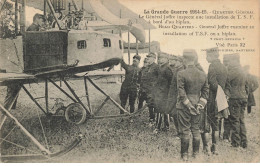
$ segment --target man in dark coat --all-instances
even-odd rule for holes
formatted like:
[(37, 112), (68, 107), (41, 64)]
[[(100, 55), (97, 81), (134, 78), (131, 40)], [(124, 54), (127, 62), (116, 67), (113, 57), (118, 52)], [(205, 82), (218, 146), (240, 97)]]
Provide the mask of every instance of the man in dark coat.
[(33, 22), (27, 29), (27, 31), (40, 31), (44, 24), (45, 20), (45, 19), (44, 15), (43, 15), (36, 13), (33, 18)]
[(155, 102), (155, 106), (157, 114), (156, 130), (155, 128), (154, 132), (156, 133), (161, 129), (162, 119), (164, 119), (164, 130), (167, 131), (169, 130), (169, 109), (167, 109), (168, 97), (168, 93), (169, 91), (172, 78), (172, 73), (171, 69), (169, 65), (169, 55), (166, 53), (160, 52), (158, 55), (159, 73), (158, 77), (158, 81), (156, 85), (154, 98)]
[(178, 134), (179, 136), (178, 126), (178, 122), (176, 106), (178, 93), (177, 90), (177, 76), (178, 72), (184, 70), (184, 67), (182, 57), (174, 56), (170, 56), (169, 61), (170, 67), (172, 71), (173, 74), (168, 95), (168, 104), (167, 109), (169, 109), (170, 115), (170, 117), (173, 117), (174, 124)]
[(142, 90), (146, 95), (146, 100), (149, 110), (149, 121), (151, 125), (152, 125), (155, 120), (155, 112), (154, 95), (153, 91), (154, 91), (156, 83), (157, 83), (159, 71), (159, 66), (155, 63), (156, 57), (156, 55), (152, 52), (148, 54), (146, 58), (147, 64), (141, 75)]
[[(125, 75), (125, 79), (123, 83), (122, 84), (120, 94), (121, 105), (124, 109), (126, 104), (126, 103), (129, 96), (130, 113), (133, 113), (135, 109), (135, 106), (134, 106), (136, 98), (137, 98), (137, 92), (139, 87), (138, 82), (139, 75), (140, 69), (138, 66), (140, 62), (141, 57), (139, 55), (135, 55), (133, 58), (133, 64), (131, 65), (127, 65), (122, 59), (121, 64), (121, 65), (125, 70), (126, 74)], [(123, 114), (124, 113), (121, 109), (119, 114)]]
[(210, 123), (212, 130), (212, 142), (211, 151), (213, 154), (217, 154), (217, 144), (219, 136), (219, 125), (221, 122), (221, 117), (218, 116), (218, 110), (216, 100), (218, 85), (225, 91), (225, 87), (227, 79), (227, 71), (226, 67), (222, 64), (218, 58), (219, 58), (219, 53), (218, 48), (212, 48), (206, 50), (207, 55), (206, 60), (210, 63), (208, 71), (209, 94), (209, 95), (207, 107), (208, 109), (208, 115), (210, 119)]
[(253, 75), (252, 76), (249, 72), (249, 67), (250, 69), (249, 65), (245, 66), (244, 65), (244, 69), (247, 75), (247, 78), (249, 86), (249, 91), (248, 98), (247, 109), (248, 113), (251, 113), (251, 108), (252, 106), (256, 106), (254, 94), (254, 92), (259, 86), (257, 79), (257, 77)]
[[(208, 116), (208, 111), (207, 104), (204, 108), (204, 109), (200, 115), (201, 115), (200, 124), (200, 130), (203, 146), (203, 151), (206, 155), (210, 156), (209, 139), (210, 128), (210, 124)], [(198, 61), (198, 56), (196, 56), (195, 63), (195, 67), (199, 70), (206, 74), (201, 65)]]
[(178, 118), (179, 130), (181, 137), (181, 156), (185, 162), (188, 160), (188, 152), (189, 146), (190, 132), (192, 133), (193, 141), (192, 139), (193, 149), (193, 156), (196, 157), (199, 152), (200, 140), (200, 111), (202, 111), (206, 105), (209, 91), (208, 87), (207, 78), (205, 73), (196, 68), (194, 63), (197, 55), (196, 51), (192, 49), (185, 49), (183, 52), (183, 58), (184, 64), (186, 68), (177, 74), (177, 78), (178, 98), (176, 107), (178, 112)]
[(244, 119), (244, 115), (245, 109), (247, 105), (248, 93), (249, 89), (248, 88), (247, 76), (240, 64), (240, 58), (239, 54), (232, 54), (228, 56), (230, 57), (228, 58), (233, 59), (229, 61), (228, 77), (227, 80), (226, 89), (225, 91), (229, 98), (230, 121), (232, 127), (231, 144), (233, 147), (237, 147), (241, 146), (243, 148), (247, 148), (247, 140), (245, 123)]
[[(225, 142), (229, 142), (231, 133), (231, 126), (229, 117), (227, 118), (228, 119), (224, 118), (224, 123), (223, 127), (224, 125), (223, 139)], [(224, 54), (223, 57), (223, 63), (227, 69), (228, 72), (229, 70), (229, 61), (231, 60), (228, 54)]]

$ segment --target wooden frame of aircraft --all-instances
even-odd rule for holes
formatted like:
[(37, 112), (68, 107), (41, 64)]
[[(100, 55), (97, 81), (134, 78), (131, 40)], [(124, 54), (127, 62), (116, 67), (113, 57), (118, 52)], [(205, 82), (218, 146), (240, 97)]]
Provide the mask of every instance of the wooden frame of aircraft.
[[(25, 32), (25, 17), (24, 12), (22, 12), (21, 23), (21, 29), (23, 36), (23, 51), (24, 73), (0, 73), (0, 86), (5, 86), (14, 83), (19, 84), (29, 97), (46, 116), (51, 116), (60, 110), (64, 110), (64, 115), (67, 121), (78, 125), (83, 123), (88, 119), (97, 119), (121, 117), (130, 116), (134, 116), (145, 109), (146, 105), (141, 109), (134, 113), (130, 113), (123, 108), (113, 99), (92, 81), (90, 77), (86, 72), (113, 66), (119, 63), (123, 56), (123, 43), (119, 35), (97, 31), (77, 30), (62, 30), (54, 31), (32, 32)], [(1, 111), (0, 122), (0, 129), (1, 129), (7, 117), (13, 120), (23, 133), (37, 146), (40, 151), (38, 154), (0, 155), (0, 159), (4, 161), (16, 161), (38, 159), (49, 159), (67, 153), (79, 144), (83, 137), (81, 133), (67, 146), (57, 152), (52, 151), (43, 144), (38, 141), (19, 121), (10, 111), (18, 96), (19, 92), (16, 95), (13, 99), (9, 108), (5, 108), (4, 105), (0, 104)], [(49, 82), (53, 85), (73, 102), (66, 107), (59, 102), (56, 103), (56, 109), (53, 113), (49, 109)], [(91, 108), (88, 91), (88, 86), (87, 82), (89, 82), (99, 91), (107, 97), (94, 112)], [(45, 82), (45, 93), (43, 98), (45, 99), (45, 109), (24, 85), (37, 82)], [(78, 79), (83, 79), (87, 104), (84, 104), (80, 98), (75, 92), (68, 82), (71, 77)], [(95, 116), (109, 100), (117, 107), (126, 114), (119, 115)], [(58, 25), (59, 29), (62, 29), (57, 18), (52, 4), (50, 0), (44, 0), (44, 13), (46, 16), (46, 6), (48, 5), (51, 13), (52, 13)], [(64, 82), (69, 92), (57, 84), (56, 81)], [(129, 29), (128, 32), (128, 54), (130, 58), (130, 52)], [(19, 0), (15, 0), (15, 13), (17, 16), (18, 1)], [(4, 139), (10, 134), (11, 130), (5, 138), (1, 138), (0, 147), (3, 142), (8, 140)], [(22, 10), (25, 11), (25, 0), (22, 0)], [(82, 76), (75, 76), (75, 74), (85, 72)], [(74, 6), (77, 11), (76, 3), (72, 0)], [(138, 53), (138, 42), (136, 42), (136, 49)], [(149, 37), (149, 52), (150, 50), (150, 35)], [(101, 56), (94, 56), (96, 55), (103, 55)], [(92, 42), (94, 38), (95, 42)]]

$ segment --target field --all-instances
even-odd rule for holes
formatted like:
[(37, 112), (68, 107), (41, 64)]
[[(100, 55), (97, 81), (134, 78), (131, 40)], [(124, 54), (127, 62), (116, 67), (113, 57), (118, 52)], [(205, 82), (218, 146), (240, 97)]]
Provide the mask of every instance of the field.
[[(22, 123), (26, 128), (31, 129), (32, 133), (40, 128), (36, 121), (38, 118), (37, 114), (39, 113), (44, 125), (46, 121), (52, 126), (48, 129), (59, 130), (50, 140), (53, 144), (61, 144), (81, 133), (85, 136), (80, 144), (70, 152), (60, 157), (51, 160), (37, 161), (35, 162), (60, 162), (77, 163), (82, 162), (101, 163), (114, 162), (119, 163), (123, 162), (132, 163), (154, 163), (163, 162), (178, 163), (183, 161), (180, 158), (180, 140), (176, 135), (176, 133), (172, 127), (169, 132), (161, 132), (158, 134), (153, 134), (153, 128), (148, 126), (148, 110), (146, 109), (139, 115), (131, 119), (127, 118), (115, 118), (95, 120), (87, 120), (84, 124), (77, 126), (69, 124), (65, 121), (63, 117), (48, 119), (40, 112), (36, 106), (22, 90), (19, 96), (16, 110), (10, 111), (19, 119), (23, 118)], [(202, 153), (202, 146), (201, 144), (200, 154), (196, 160), (191, 160), (188, 162), (206, 162), (213, 163), (217, 162), (224, 163), (228, 162), (243, 163), (260, 162), (260, 141), (259, 118), (260, 116), (259, 107), (254, 107), (251, 114), (245, 114), (248, 142), (248, 149), (236, 148), (232, 148), (230, 144), (220, 140), (219, 145), (219, 155), (207, 156)], [(119, 102), (119, 93), (121, 84), (99, 82), (97, 84), (114, 99)], [(91, 104), (93, 111), (99, 106), (105, 98), (102, 94), (90, 85), (89, 87)], [(56, 89), (50, 85), (50, 108), (54, 103), (53, 98), (63, 98), (65, 107), (72, 102)], [(26, 86), (34, 96), (41, 97), (44, 93), (44, 83), (27, 85)], [(112, 115), (119, 114), (119, 109), (114, 106), (110, 101), (103, 108), (98, 115)], [(70, 81), (72, 86), (82, 99), (86, 104), (83, 82), (78, 80)], [(22, 139), (22, 143), (26, 142), (26, 138), (18, 130), (20, 129), (14, 129), (18, 131), (12, 133), (9, 139), (18, 141)], [(7, 120), (2, 132), (7, 132), (13, 126), (11, 121)], [(17, 153), (18, 149), (5, 144), (3, 152), (14, 151)], [(0, 96), (1, 102), (3, 102), (6, 88), (1, 86), (1, 92)], [(256, 94), (257, 105), (259, 105), (259, 95)], [(43, 99), (38, 99), (39, 103), (43, 105)], [(25, 146), (31, 146), (29, 143)], [(191, 147), (189, 151), (191, 153)], [(65, 87), (64, 83), (62, 86)]]

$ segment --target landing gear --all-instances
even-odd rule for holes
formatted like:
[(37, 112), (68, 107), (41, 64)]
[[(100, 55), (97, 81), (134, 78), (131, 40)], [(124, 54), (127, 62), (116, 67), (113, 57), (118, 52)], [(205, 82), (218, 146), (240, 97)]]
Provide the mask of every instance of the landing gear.
[(65, 111), (65, 117), (67, 121), (78, 125), (84, 123), (86, 119), (87, 115), (86, 111), (84, 109), (81, 105), (82, 104), (77, 103), (73, 103), (69, 105), (68, 105)]
[[(7, 109), (2, 105), (0, 103), (0, 114), (3, 114), (3, 118), (0, 116), (0, 160), (3, 162), (19, 162), (41, 160), (50, 160), (55, 157), (60, 156), (68, 152), (77, 146), (82, 140), (86, 130), (81, 128), (84, 122), (89, 119), (102, 119), (106, 118), (129, 117), (134, 116), (142, 111), (147, 107), (146, 105), (142, 108), (133, 113), (130, 113), (126, 110), (92, 81), (88, 76), (84, 76), (85, 90), (85, 95), (87, 102), (84, 106), (82, 98), (80, 98), (66, 80), (62, 79), (62, 80), (66, 86), (62, 87), (58, 85), (52, 80), (49, 78), (45, 78), (45, 95), (42, 97), (34, 97), (28, 89), (21, 82), (21, 86), (24, 91), (24, 96), (26, 93), (39, 109), (35, 109), (35, 106), (30, 105), (30, 103), (23, 103), (23, 109), (11, 111), (12, 106), (18, 95), (18, 91), (16, 96), (13, 100), (11, 106)], [(97, 109), (92, 111), (90, 103), (87, 84), (87, 80), (100, 92), (106, 97), (105, 99)], [(68, 100), (72, 100), (72, 104), (65, 106), (62, 99), (56, 98), (55, 102), (53, 107), (48, 107), (54, 103), (50, 102), (49, 101), (48, 83), (52, 83), (56, 88), (66, 96)], [(118, 109), (122, 110), (125, 114), (108, 115), (104, 116), (96, 116), (108, 101), (114, 104)], [(56, 94), (55, 87), (51, 92)], [(38, 100), (45, 99), (45, 103)], [(59, 113), (64, 110), (64, 115)], [(45, 108), (41, 105), (45, 104)]]
[(23, 111), (15, 110), (15, 112), (5, 109), (1, 103), (0, 106), (1, 115), (6, 117), (8, 117), (4, 119), (3, 125), (0, 131), (0, 162), (20, 162), (44, 160), (50, 160), (58, 156), (60, 156), (70, 151), (78, 145), (81, 141), (83, 137), (80, 130), (78, 126), (71, 124), (68, 125), (66, 121), (62, 117), (58, 116), (46, 116), (42, 114), (37, 109), (37, 114), (25, 113)]

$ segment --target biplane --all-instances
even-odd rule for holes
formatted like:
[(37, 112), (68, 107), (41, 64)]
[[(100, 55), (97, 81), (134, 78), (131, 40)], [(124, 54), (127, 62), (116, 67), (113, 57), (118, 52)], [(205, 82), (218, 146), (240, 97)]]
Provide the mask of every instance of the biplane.
[[(1, 160), (6, 162), (13, 161), (35, 160), (42, 159), (47, 160), (60, 155), (67, 153), (79, 144), (83, 138), (83, 134), (79, 130), (75, 136), (67, 135), (66, 139), (71, 139), (65, 144), (58, 142), (52, 142), (52, 132), (49, 139), (47, 136), (49, 130), (53, 130), (61, 119), (55, 119), (62, 109), (62, 114), (68, 123), (74, 127), (83, 123), (88, 119), (97, 119), (130, 116), (133, 116), (146, 107), (131, 114), (100, 88), (91, 78), (91, 72), (100, 69), (109, 68), (108, 71), (122, 60), (124, 49), (128, 50), (129, 56), (132, 48), (138, 50), (138, 41), (140, 41), (140, 48), (156, 52), (159, 48), (158, 43), (154, 43), (154, 47), (150, 47), (150, 35), (149, 38), (149, 44), (145, 43), (145, 30), (154, 28), (153, 26), (125, 7), (115, 0), (110, 1), (89, 0), (85, 1), (63, 0), (12, 0), (15, 5), (15, 31), (18, 31), (19, 24), (22, 37), (18, 36), (15, 40), (21, 41), (22, 51), (17, 48), (14, 41), (16, 62), (10, 61), (23, 69), (18, 72), (11, 72), (1, 66), (4, 72), (0, 73), (0, 86), (19, 86), (20, 88), (14, 95), (7, 108), (2, 104), (0, 104), (0, 148), (7, 142), (7, 149), (11, 146), (17, 146), (25, 150), (15, 150), (11, 151), (2, 149), (0, 155)], [(29, 120), (30, 126), (36, 129), (28, 130), (11, 110), (17, 100), (21, 88), (25, 93), (34, 102), (41, 112), (37, 111), (38, 119), (40, 122), (40, 126), (35, 125), (33, 120)], [(51, 29), (43, 31), (33, 32), (26, 32), (25, 27), (25, 6), (30, 6), (42, 10), (45, 16), (49, 13), (52, 15), (59, 29)], [(92, 110), (89, 98), (88, 87), (88, 81), (98, 90), (107, 97), (96, 110)], [(62, 103), (62, 99), (55, 99), (55, 105), (50, 109), (49, 95), (50, 91), (49, 84), (51, 84), (63, 94), (72, 101), (66, 106)], [(109, 100), (118, 108), (126, 113), (121, 115), (96, 116), (96, 112), (99, 112), (105, 104)], [(26, 85), (36, 84), (34, 83), (44, 82), (44, 96), (42, 97), (45, 101), (45, 108), (39, 103), (39, 99), (32, 94)], [(69, 79), (79, 79), (83, 80), (87, 104), (84, 103), (69, 83)], [(38, 150), (28, 148), (29, 144), (19, 139), (13, 143), (7, 139), (15, 129), (19, 129)], [(76, 17), (81, 12), (81, 17), (85, 14), (88, 21), (87, 28), (83, 30), (71, 28)], [(126, 31), (136, 37), (136, 45), (130, 44), (129, 40), (125, 45), (121, 37), (121, 33)], [(55, 13), (62, 13), (65, 19), (69, 20), (70, 26), (65, 26), (61, 24)], [(3, 125), (9, 118), (13, 123), (15, 127), (5, 126)], [(46, 118), (48, 122), (47, 127), (44, 127), (42, 118)], [(62, 122), (60, 127), (57, 132), (59, 132), (66, 127)], [(1, 55), (1, 58), (6, 62), (3, 66), (8, 64), (7, 59)], [(1, 10), (2, 10), (7, 0), (3, 0)], [(19, 12), (20, 14), (20, 22), (16, 19)], [(99, 75), (112, 75), (107, 72)], [(62, 82), (67, 88), (60, 86)], [(34, 132), (42, 133), (37, 136)], [(7, 39), (2, 41), (4, 43), (8, 41)], [(77, 6), (81, 5), (81, 9)]]

